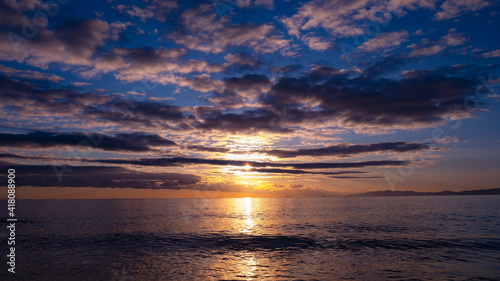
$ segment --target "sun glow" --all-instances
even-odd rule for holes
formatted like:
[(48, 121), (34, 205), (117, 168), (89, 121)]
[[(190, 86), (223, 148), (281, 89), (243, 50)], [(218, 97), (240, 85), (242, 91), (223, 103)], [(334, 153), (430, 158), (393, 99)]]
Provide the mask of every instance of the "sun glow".
[(273, 144), (267, 135), (257, 135), (250, 138), (247, 136), (238, 135), (236, 136), (232, 136), (226, 140), (225, 148), (226, 147), (232, 150), (225, 154), (224, 158), (229, 160), (248, 161), (269, 161), (275, 159), (275, 157), (258, 152)]
[(258, 135), (251, 138), (247, 136), (233, 136), (227, 139), (225, 147), (229, 148), (231, 151), (223, 155), (224, 159), (243, 162), (242, 166), (231, 165), (225, 166), (220, 168), (219, 172), (229, 179), (228, 180), (252, 189), (256, 188), (261, 189), (262, 179), (273, 177), (272, 175), (264, 174), (254, 170), (255, 166), (251, 163), (258, 162), (272, 162), (276, 161), (276, 156), (270, 156), (260, 152), (266, 149), (267, 146), (272, 145), (272, 140), (266, 135)]

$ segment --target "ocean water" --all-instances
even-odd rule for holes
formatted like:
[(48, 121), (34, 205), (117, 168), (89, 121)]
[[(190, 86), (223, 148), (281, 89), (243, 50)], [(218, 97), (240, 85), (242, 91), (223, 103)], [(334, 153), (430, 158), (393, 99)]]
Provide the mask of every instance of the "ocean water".
[[(500, 196), (431, 196), (427, 197), (271, 198), (213, 199), (73, 200), (20, 200), (17, 205), (16, 256), (16, 275), (8, 273), (6, 265), (6, 228), (2, 227), (0, 248), (3, 259), (0, 280), (433, 280), (500, 280)], [(4, 219), (7, 213), (0, 213)]]

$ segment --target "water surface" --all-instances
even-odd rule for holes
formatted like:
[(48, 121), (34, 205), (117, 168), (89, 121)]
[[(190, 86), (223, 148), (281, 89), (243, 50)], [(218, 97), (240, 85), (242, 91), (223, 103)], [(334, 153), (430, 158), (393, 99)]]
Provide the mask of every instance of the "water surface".
[[(500, 274), (500, 196), (427, 196), (421, 197), (277, 198), (205, 199), (77, 200), (27, 200), (18, 202), (17, 254), (16, 280), (297, 280), (499, 280)], [(6, 253), (5, 229), (3, 229), (1, 250)], [(10, 277), (4, 263), (0, 278)]]

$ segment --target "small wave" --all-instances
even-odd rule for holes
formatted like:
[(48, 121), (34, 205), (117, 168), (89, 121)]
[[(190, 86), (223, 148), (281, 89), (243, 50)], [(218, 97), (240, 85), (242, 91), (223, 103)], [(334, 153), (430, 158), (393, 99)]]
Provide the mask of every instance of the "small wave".
[[(445, 248), (454, 249), (500, 251), (500, 239), (405, 239), (399, 238), (371, 239), (367, 238), (359, 239), (352, 239), (339, 237), (334, 239), (316, 238), (288, 235), (237, 235), (225, 233), (209, 233), (201, 234), (189, 233), (169, 235), (164, 236), (160, 233), (116, 233), (103, 235), (87, 236), (63, 236), (56, 238), (52, 237), (51, 241), (57, 241), (58, 246), (63, 248), (86, 247), (92, 247), (107, 248), (111, 250), (127, 250), (134, 249), (149, 252), (170, 250), (181, 251), (217, 250), (248, 251), (279, 251), (284, 250), (289, 251), (313, 248), (314, 249), (333, 249), (351, 251), (356, 251), (369, 248), (376, 249), (412, 250)], [(38, 241), (44, 244), (51, 244), (45, 237), (29, 238), (31, 242)]]

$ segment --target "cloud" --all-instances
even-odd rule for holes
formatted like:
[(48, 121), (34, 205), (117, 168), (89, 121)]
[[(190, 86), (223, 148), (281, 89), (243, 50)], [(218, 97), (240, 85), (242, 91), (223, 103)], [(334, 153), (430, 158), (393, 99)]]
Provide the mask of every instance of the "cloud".
[[(10, 153), (0, 153), (0, 158), (4, 158), (19, 159), (42, 160), (50, 160), (46, 157), (32, 156), (27, 156), (18, 154)], [(1, 161), (0, 163), (2, 163)]]
[(165, 22), (168, 14), (174, 9), (178, 8), (178, 4), (176, 1), (166, 0), (146, 0), (147, 5), (142, 8), (135, 5), (130, 6), (121, 4), (112, 7), (121, 13), (125, 13), (132, 17), (138, 17), (141, 21), (145, 22), (152, 17), (161, 22)]
[(316, 66), (312, 68), (311, 67), (310, 74), (311, 79), (315, 79), (320, 80), (324, 78), (328, 78), (333, 76), (340, 75), (344, 73), (344, 71), (336, 69), (330, 67), (320, 66)]
[[(313, 76), (298, 78), (282, 78), (274, 84), (268, 94), (263, 97), (262, 103), (269, 107), (281, 108), (286, 107), (289, 115), (296, 117), (290, 119), (292, 125), (299, 123), (317, 124), (322, 123), (332, 126), (338, 126), (346, 128), (360, 126), (380, 128), (393, 128), (407, 129), (431, 126), (442, 123), (448, 118), (466, 118), (472, 111), (466, 110), (460, 107), (467, 96), (473, 93), (473, 87), (479, 83), (471, 78), (465, 78), (468, 74), (447, 76), (446, 70), (433, 70), (423, 76), (406, 78), (399, 80), (385, 80), (375, 79), (370, 76), (351, 77), (352, 73), (346, 73), (334, 76), (328, 81), (316, 84)], [(317, 107), (313, 110), (309, 110), (304, 106), (309, 103)], [(457, 111), (457, 107), (462, 110)]]
[(397, 31), (393, 32), (382, 33), (378, 34), (377, 37), (370, 39), (362, 44), (362, 45), (358, 47), (358, 51), (363, 52), (369, 52), (380, 49), (384, 49), (385, 51), (389, 50), (393, 47), (397, 47), (398, 46), (405, 41), (408, 36), (408, 31)]
[(207, 53), (217, 54), (223, 52), (228, 46), (244, 46), (252, 49), (260, 53), (273, 53), (279, 50), (288, 50), (289, 44), (289, 40), (285, 40), (280, 36), (272, 34), (274, 27), (269, 24), (243, 23), (234, 25), (230, 23), (228, 17), (219, 17), (214, 13), (212, 5), (202, 4), (195, 8), (183, 12), (181, 16), (182, 22), (182, 28), (169, 34), (168, 37), (178, 44), (194, 50), (198, 50)]
[[(16, 117), (16, 127), (20, 124), (35, 126), (35, 128), (46, 126), (57, 128), (51, 130), (58, 130), (62, 127), (67, 129), (78, 130), (89, 127), (95, 129), (119, 125), (118, 129), (128, 131), (147, 130), (152, 131), (159, 128), (180, 129), (186, 129), (190, 126), (185, 123), (194, 118), (186, 108), (148, 100), (144, 97), (130, 96), (124, 96), (120, 94), (104, 94), (93, 92), (78, 93), (74, 88), (53, 88), (45, 89), (35, 84), (13, 80), (4, 76), (0, 76), (0, 97), (2, 101), (0, 108)], [(54, 118), (58, 118), (55, 124)]]
[(343, 162), (333, 163), (329, 162), (309, 163), (293, 163), (271, 162), (244, 161), (240, 160), (207, 159), (199, 158), (175, 157), (173, 158), (150, 158), (128, 159), (111, 159), (87, 160), (90, 162), (94, 162), (112, 164), (126, 164), (142, 166), (175, 167), (187, 165), (202, 165), (225, 166), (236, 166), (245, 167), (249, 165), (254, 168), (262, 168), (271, 167), (301, 169), (338, 169), (374, 167), (395, 166), (402, 166), (407, 165), (411, 162), (406, 161), (388, 160), (377, 160), (353, 162)]
[(186, 129), (188, 125), (183, 122), (187, 121), (192, 118), (190, 115), (186, 115), (185, 111), (182, 107), (171, 105), (150, 101), (133, 101), (126, 99), (114, 99), (101, 106), (92, 106), (85, 109), (82, 113), (85, 117), (105, 121), (109, 121), (126, 127), (133, 124), (136, 125), (141, 126), (144, 131), (144, 126), (152, 128), (157, 126), (164, 129)]
[(109, 24), (110, 28), (111, 38), (112, 40), (117, 41), (124, 38), (123, 36), (123, 32), (129, 27), (135, 25), (135, 24), (131, 22), (127, 22), (115, 21)]
[(414, 35), (421, 36), (425, 34), (422, 30), (423, 29), (420, 29), (416, 31), (412, 34)]
[[(80, 20), (72, 19), (65, 22), (53, 30), (38, 27), (34, 37), (28, 40), (19, 37), (16, 42), (11, 42), (11, 36), (6, 33), (0, 33), (0, 48), (5, 51), (0, 54), (0, 60), (15, 61), (46, 69), (53, 63), (59, 64), (64, 67), (73, 66), (79, 75), (86, 78), (90, 78), (100, 74), (114, 72), (116, 79), (131, 82), (139, 81), (144, 79), (163, 84), (176, 83), (177, 79), (171, 73), (216, 72), (221, 72), (225, 69), (216, 63), (210, 64), (204, 61), (191, 60), (181, 63), (180, 58), (186, 55), (186, 49), (174, 48), (169, 49), (145, 47), (129, 48), (115, 47), (106, 52), (101, 53), (99, 48), (103, 46), (108, 38), (117, 40), (120, 33), (133, 23), (116, 22), (109, 23), (99, 19)], [(163, 6), (168, 2), (150, 1), (151, 5)]]
[(0, 105), (4, 110), (13, 113), (18, 113), (16, 121), (21, 122), (26, 121), (30, 122), (34, 120), (41, 122), (40, 118), (47, 117), (52, 124), (55, 117), (68, 117), (67, 121), (71, 120), (74, 121), (82, 110), (92, 105), (99, 104), (112, 100), (117, 97), (103, 95), (95, 93), (79, 93), (72, 89), (44, 88), (34, 83), (23, 82), (9, 78), (4, 76), (0, 76), (0, 85), (1, 89), (0, 94), (2, 101)]
[(457, 69), (437, 69), (418, 72), (404, 72), (402, 78), (396, 80), (386, 79), (380, 80), (376, 77), (403, 63), (402, 59), (389, 58), (386, 64), (380, 62), (368, 67), (361, 73), (315, 65), (309, 73), (299, 78), (284, 77), (274, 82), (263, 75), (247, 75), (216, 80), (206, 74), (196, 75), (191, 78), (179, 78), (177, 84), (207, 94), (206, 98), (215, 106), (175, 106), (136, 96), (90, 92), (79, 93), (75, 89), (55, 88), (43, 88), (35, 83), (27, 83), (0, 76), (2, 107), (5, 112), (21, 114), (17, 122), (44, 124), (53, 128), (54, 117), (58, 117), (57, 127), (80, 128), (83, 124), (96, 127), (117, 126), (119, 130), (146, 130), (152, 132), (157, 129), (204, 131), (250, 134), (257, 132), (288, 134), (320, 126), (328, 126), (348, 128), (409, 129), (428, 127), (443, 123), (449, 118), (469, 118), (475, 109), (458, 108), (479, 82), (463, 70)]
[(484, 0), (446, 0), (440, 7), (441, 11), (438, 11), (435, 15), (436, 20), (445, 20), (457, 17), (467, 12), (474, 12), (493, 4), (492, 2)]
[(362, 177), (354, 176), (331, 176), (331, 178), (342, 179), (383, 179), (386, 177), (380, 176), (360, 176)]
[(347, 171), (325, 172), (317, 172), (304, 170), (290, 169), (268, 168), (261, 168), (259, 169), (253, 168), (249, 170), (240, 170), (243, 171), (249, 172), (247, 171), (262, 173), (284, 174), (291, 174), (300, 175), (305, 174), (326, 175), (334, 175), (353, 174), (365, 174), (369, 172), (359, 171)]
[(234, 65), (242, 67), (246, 67), (249, 69), (254, 69), (259, 68), (262, 64), (254, 55), (246, 53), (241, 53), (243, 54), (229, 54), (224, 57), (227, 62), (227, 66), (234, 66)]
[(214, 130), (232, 133), (240, 133), (249, 134), (260, 131), (288, 133), (293, 132), (293, 130), (272, 122), (278, 117), (275, 113), (269, 110), (263, 109), (249, 109), (239, 113), (227, 113), (219, 111), (213, 111), (200, 116), (201, 120), (194, 123), (195, 128), (205, 131), (210, 131)]
[(366, 67), (362, 73), (364, 75), (372, 77), (376, 77), (380, 75), (389, 73), (400, 69), (405, 66), (406, 60), (402, 56), (398, 55), (388, 55), (378, 60), (372, 64), (365, 65), (358, 65), (362, 68)]
[(0, 24), (7, 26), (11, 26), (20, 27), (25, 24), (26, 19), (23, 19), (23, 12), (28, 11), (32, 11), (39, 7), (45, 7), (49, 8), (47, 4), (42, 4), (42, 2), (38, 0), (18, 0), (16, 1), (0, 1)]
[(481, 54), (482, 57), (485, 58), (489, 58), (500, 57), (500, 49), (499, 49), (492, 51)]
[(224, 93), (234, 93), (245, 99), (249, 101), (253, 101), (266, 92), (272, 83), (265, 75), (246, 75), (242, 77), (235, 77), (224, 79)]
[(400, 153), (411, 152), (430, 149), (427, 145), (418, 143), (396, 142), (382, 142), (384, 143), (361, 144), (361, 145), (346, 143), (348, 144), (340, 144), (319, 148), (309, 148), (289, 150), (271, 150), (259, 151), (259, 152), (274, 156), (281, 158), (293, 158), (301, 156), (319, 157), (324, 156), (337, 156), (344, 157), (375, 152), (394, 153)]
[(430, 56), (438, 53), (450, 46), (456, 46), (464, 44), (468, 40), (462, 34), (458, 33), (456, 29), (452, 28), (454, 29), (450, 29), (448, 34), (442, 37), (437, 41), (432, 42), (424, 41), (425, 42), (424, 46), (415, 48), (415, 46), (408, 56), (411, 57)]
[(206, 152), (207, 152), (226, 153), (231, 151), (232, 150), (227, 148), (221, 147), (209, 147), (197, 145), (190, 145), (185, 147), (186, 149), (199, 151)]
[(203, 75), (196, 75), (195, 74), (193, 78), (183, 78), (179, 80), (177, 84), (181, 87), (188, 87), (192, 90), (206, 93), (215, 91), (221, 88), (223, 83), (222, 82), (218, 80), (212, 79), (210, 75), (206, 74), (201, 74)]
[(273, 8), (274, 2), (274, 0), (236, 0), (236, 2), (237, 6), (241, 8), (253, 6), (258, 6), (260, 5), (270, 9)]
[(438, 53), (447, 48), (443, 45), (434, 44), (436, 45), (427, 46), (429, 47), (416, 48), (410, 52), (409, 57), (415, 57), (426, 56), (430, 56)]
[(54, 74), (42, 73), (38, 71), (28, 70), (20, 70), (0, 65), (0, 72), (1, 72), (5, 75), (10, 77), (14, 77), (29, 80), (46, 80), (54, 82), (59, 82), (65, 79), (61, 77)]
[(174, 48), (166, 49), (162, 47), (156, 49), (151, 47), (129, 48), (124, 48), (118, 47), (112, 49), (110, 52), (102, 54), (93, 62), (94, 64), (91, 69), (80, 73), (83, 77), (92, 77), (99, 74), (113, 72), (116, 79), (128, 82), (132, 82), (144, 80), (164, 84), (176, 84), (180, 81), (182, 77), (176, 77), (174, 73), (186, 74), (196, 72), (205, 72), (214, 73), (221, 72), (225, 69), (221, 65), (214, 63), (210, 64), (205, 61), (191, 59), (182, 63), (181, 58), (186, 55), (186, 49)]
[(422, 8), (433, 9), (433, 0), (382, 1), (376, 2), (370, 0), (348, 1), (339, 0), (329, 1), (319, 1), (309, 1), (299, 7), (297, 13), (289, 17), (284, 17), (279, 20), (286, 26), (290, 35), (298, 37), (302, 33), (321, 28), (326, 31), (331, 35), (337, 37), (348, 37), (364, 34), (367, 22), (383, 23), (388, 21), (396, 14), (401, 14), (401, 9), (413, 9)]
[(317, 37), (313, 37), (303, 36), (302, 39), (308, 47), (312, 50), (322, 51), (326, 50), (332, 46), (332, 44), (324, 39), (324, 38)]
[(71, 85), (75, 87), (91, 86), (90, 85), (92, 84), (88, 82), (72, 82)]
[(201, 180), (201, 177), (191, 174), (160, 172), (148, 172), (132, 170), (120, 167), (102, 166), (75, 166), (65, 165), (61, 166), (57, 164), (53, 165), (21, 165), (12, 163), (0, 162), (0, 167), (5, 170), (8, 169), (15, 169), (18, 174), (24, 175), (15, 180), (19, 186), (50, 187), (82, 187), (105, 188), (125, 188), (148, 189), (195, 189)]
[(157, 151), (152, 147), (165, 147), (176, 146), (175, 142), (169, 140), (156, 135), (148, 135), (140, 133), (119, 134), (112, 136), (101, 134), (65, 133), (31, 132), (33, 133), (23, 134), (0, 133), (0, 145), (8, 147), (13, 147), (27, 149), (42, 149), (53, 147), (79, 147), (92, 148), (107, 151), (121, 151), (140, 152)]
[(441, 144), (460, 143), (458, 142), (460, 142), (458, 138), (449, 136), (443, 138), (434, 140), (434, 143)]
[(102, 46), (107, 38), (109, 38), (109, 25), (104, 21), (98, 19), (78, 20), (72, 19), (65, 22), (54, 30), (38, 28), (34, 37), (28, 40), (24, 39), (18, 41), (11, 44), (7, 33), (0, 33), (0, 47), (3, 51), (0, 54), (0, 60), (11, 61), (16, 61), (48, 70), (48, 64), (55, 63), (67, 66), (90, 66), (92, 58), (96, 53), (98, 47)]

